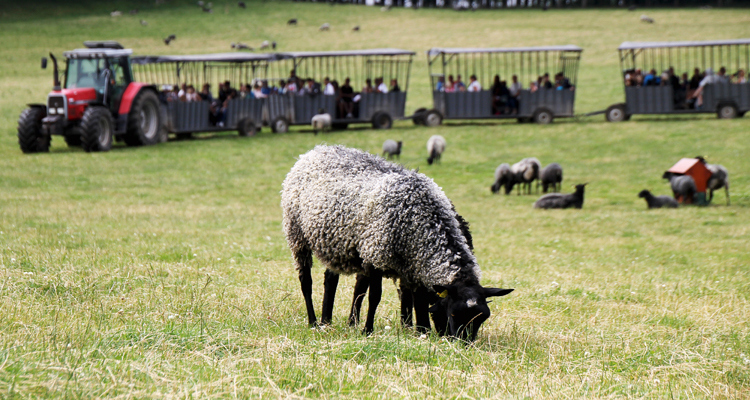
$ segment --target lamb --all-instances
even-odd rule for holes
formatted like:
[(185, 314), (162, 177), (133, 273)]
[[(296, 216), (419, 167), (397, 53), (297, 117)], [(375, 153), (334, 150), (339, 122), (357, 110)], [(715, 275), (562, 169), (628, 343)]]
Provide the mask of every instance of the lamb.
[(388, 139), (383, 144), (383, 157), (388, 157), (386, 158), (391, 159), (396, 155), (400, 160), (400, 156), (403, 142), (401, 141), (396, 142), (396, 141)]
[(331, 26), (330, 25), (329, 23), (324, 23), (319, 27), (319, 31), (329, 31)]
[(515, 184), (520, 184), (518, 194), (520, 194), (524, 187), (527, 189), (527, 194), (531, 194), (531, 183), (535, 180), (539, 178), (539, 171), (541, 168), (541, 164), (538, 159), (531, 157), (529, 158), (525, 158), (511, 166), (512, 180), (506, 187), (506, 194), (509, 194)]
[(439, 135), (432, 135), (428, 140), (427, 145), (427, 149), (429, 156), (427, 160), (429, 165), (433, 165), (433, 162), (439, 162), (442, 154), (445, 150), (446, 146), (446, 142), (444, 138)]
[(686, 204), (692, 204), (694, 195), (698, 191), (694, 180), (691, 176), (674, 174), (673, 172), (666, 171), (661, 178), (669, 180), (673, 193), (674, 197), (676, 200)]
[(727, 205), (730, 205), (728, 171), (724, 166), (717, 164), (708, 164), (704, 157), (700, 156), (695, 157), (702, 162), (711, 173), (711, 176), (707, 183), (707, 188), (709, 191), (709, 202), (713, 200), (713, 191), (724, 187), (727, 201)]
[(544, 195), (535, 202), (533, 206), (534, 208), (545, 209), (564, 209), (573, 207), (579, 209), (583, 208), (584, 196), (584, 190), (587, 183), (582, 184), (575, 185), (576, 191), (571, 194), (552, 193)]
[(563, 171), (561, 166), (557, 163), (552, 163), (543, 168), (540, 172), (540, 177), (537, 183), (537, 188), (541, 181), (542, 191), (543, 193), (547, 193), (550, 185), (552, 186), (552, 192), (558, 192), (561, 187), (561, 183), (563, 179)]
[(325, 109), (319, 109), (318, 114), (313, 116), (311, 120), (312, 127), (316, 135), (320, 130), (327, 132), (331, 130), (332, 123), (332, 119), (331, 115), (327, 113)]
[[(479, 285), (480, 269), (461, 230), (449, 200), (438, 186), (426, 176), (362, 151), (341, 146), (326, 146), (320, 145), (300, 157), (283, 182), (282, 201), (284, 231), (298, 271), (310, 325), (317, 323), (312, 300), (312, 282), (311, 271), (313, 254), (326, 266), (325, 287), (324, 303), (332, 303), (339, 274), (360, 274), (369, 278), (369, 307), (364, 333), (373, 332), (374, 316), (382, 294), (382, 277), (399, 277), (405, 288), (439, 293), (443, 299), (437, 311), (443, 310), (447, 319), (448, 333), (465, 340), (474, 340), (481, 323), (491, 315), (486, 298), (507, 295), (512, 289), (486, 288)], [(424, 303), (421, 298), (417, 310), (417, 314), (423, 313)]]
[(507, 190), (507, 184), (513, 180), (511, 169), (509, 164), (505, 163), (501, 163), (496, 169), (494, 175), (495, 181), (491, 187), (491, 192), (495, 194), (498, 193), (501, 187), (506, 187), (506, 194), (508, 194), (509, 190)]
[(646, 201), (649, 209), (656, 208), (676, 208), (680, 205), (676, 200), (668, 196), (654, 196), (649, 190), (643, 189), (638, 195), (639, 198), (644, 198)]

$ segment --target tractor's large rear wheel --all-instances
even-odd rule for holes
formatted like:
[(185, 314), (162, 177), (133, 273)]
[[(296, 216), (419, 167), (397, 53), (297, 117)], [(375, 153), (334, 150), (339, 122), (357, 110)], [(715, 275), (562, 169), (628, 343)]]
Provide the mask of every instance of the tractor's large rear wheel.
[(44, 108), (40, 107), (31, 107), (23, 111), (19, 118), (18, 125), (18, 138), (20, 147), (23, 153), (49, 152), (50, 138), (42, 132), (42, 121), (46, 113)]
[(113, 140), (114, 125), (111, 113), (107, 108), (100, 106), (93, 106), (86, 109), (80, 122), (81, 136), (81, 146), (87, 152), (99, 152), (110, 151)]
[(160, 130), (162, 129), (160, 118), (159, 100), (154, 92), (150, 90), (142, 90), (137, 96), (133, 102), (130, 113), (128, 115), (128, 123), (127, 132), (125, 136), (125, 141), (127, 145), (131, 146), (152, 145), (160, 142), (162, 138)]

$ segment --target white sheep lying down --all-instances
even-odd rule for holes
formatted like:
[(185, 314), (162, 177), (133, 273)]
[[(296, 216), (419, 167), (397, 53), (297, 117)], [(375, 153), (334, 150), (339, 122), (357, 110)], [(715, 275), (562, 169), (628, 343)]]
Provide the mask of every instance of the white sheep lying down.
[[(331, 271), (337, 274), (363, 274), (370, 277), (369, 309), (364, 332), (372, 332), (375, 312), (381, 297), (383, 276), (400, 278), (405, 286), (414, 290), (425, 288), (444, 297), (441, 307), (448, 317), (448, 334), (473, 341), (481, 323), (491, 315), (485, 298), (509, 294), (512, 289), (483, 288), (479, 283), (480, 268), (463, 234), (450, 201), (439, 187), (429, 177), (365, 152), (340, 146), (318, 146), (298, 159), (283, 183), (282, 200), (284, 231), (297, 268), (310, 324), (317, 322), (312, 301), (312, 278), (310, 273), (313, 254)], [(335, 285), (326, 273), (324, 301), (332, 301)]]

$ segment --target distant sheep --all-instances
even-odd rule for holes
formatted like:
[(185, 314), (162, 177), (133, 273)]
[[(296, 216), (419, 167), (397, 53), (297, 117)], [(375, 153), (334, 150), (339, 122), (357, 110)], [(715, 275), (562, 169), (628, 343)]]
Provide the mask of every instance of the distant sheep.
[(506, 195), (513, 188), (508, 185), (513, 179), (511, 170), (510, 165), (506, 163), (502, 163), (496, 168), (494, 176), (495, 181), (491, 187), (491, 193), (498, 193), (501, 187), (506, 187)]
[(396, 141), (388, 139), (383, 144), (383, 157), (386, 157), (391, 160), (394, 156), (400, 158), (401, 151), (403, 142), (401, 141), (396, 142)]
[(325, 109), (320, 109), (318, 114), (312, 117), (311, 124), (315, 134), (317, 135), (318, 132), (321, 131), (327, 132), (331, 130), (332, 124), (332, 119), (331, 115), (327, 113)]
[(329, 31), (331, 27), (329, 23), (324, 23), (319, 27), (319, 31)]
[(259, 49), (263, 50), (264, 49), (268, 49), (266, 48), (270, 47), (270, 42), (268, 40), (264, 40), (261, 44), (259, 48)]
[(583, 207), (584, 197), (584, 192), (586, 184), (578, 184), (574, 193), (570, 194), (553, 193), (544, 195), (535, 202), (533, 206), (534, 208), (545, 209), (556, 209), (575, 208), (580, 209)]
[(694, 179), (688, 175), (679, 175), (668, 171), (663, 174), (662, 178), (669, 181), (673, 192), (674, 198), (679, 201), (686, 204), (693, 204), (694, 196), (697, 192), (697, 188)]
[(680, 205), (674, 198), (667, 196), (654, 196), (649, 190), (643, 189), (638, 195), (639, 198), (644, 198), (647, 203), (648, 209), (657, 208), (676, 208)]
[(442, 154), (445, 150), (446, 146), (446, 141), (442, 136), (438, 135), (432, 135), (428, 140), (427, 145), (427, 149), (429, 156), (427, 160), (429, 165), (431, 165), (435, 162), (439, 162)]
[(707, 183), (707, 188), (709, 191), (709, 203), (713, 198), (713, 192), (723, 187), (725, 188), (725, 190), (727, 205), (730, 205), (728, 171), (724, 166), (717, 164), (708, 164), (703, 156), (695, 157), (702, 162), (711, 173), (711, 176)]
[(655, 22), (654, 19), (651, 18), (645, 15), (641, 15), (640, 20), (645, 23), (649, 23), (653, 24)]
[(296, 18), (292, 18), (287, 21), (287, 25), (297, 25), (298, 21)]
[[(491, 314), (486, 302), (487, 297), (508, 295), (513, 289), (484, 288), (479, 284), (480, 272), (477, 262), (463, 234), (450, 201), (434, 181), (424, 175), (359, 150), (336, 146), (316, 146), (312, 151), (300, 156), (283, 182), (282, 201), (284, 231), (298, 271), (309, 322), (312, 326), (317, 322), (312, 301), (312, 284), (311, 269), (314, 255), (327, 267), (324, 301), (332, 304), (339, 274), (361, 274), (369, 277), (369, 308), (364, 332), (373, 332), (375, 312), (382, 296), (382, 276), (399, 277), (407, 289), (436, 291), (442, 298), (436, 311), (444, 310), (449, 335), (470, 341), (475, 339), (480, 326)], [(424, 313), (425, 301), (415, 302), (417, 314)]]
[[(531, 194), (532, 182), (539, 178), (539, 174), (541, 167), (539, 160), (533, 157), (528, 157), (516, 163), (511, 166), (511, 171), (513, 178), (513, 180), (510, 186), (511, 190), (515, 184), (520, 184), (518, 194), (520, 195), (525, 187), (527, 194)], [(509, 190), (506, 190), (506, 194), (508, 194)]]
[(563, 171), (561, 166), (557, 163), (552, 163), (544, 167), (540, 172), (540, 177), (537, 186), (541, 183), (543, 193), (547, 193), (550, 186), (551, 186), (553, 192), (557, 192), (561, 189), (561, 185), (563, 178)]

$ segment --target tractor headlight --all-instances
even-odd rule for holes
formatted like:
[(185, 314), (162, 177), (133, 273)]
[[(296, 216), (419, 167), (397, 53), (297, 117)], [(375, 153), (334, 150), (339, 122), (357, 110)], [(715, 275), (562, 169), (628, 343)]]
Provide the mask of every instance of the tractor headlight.
[(56, 109), (54, 108), (49, 108), (49, 114), (51, 115), (55, 115), (56, 113)]
[(62, 107), (58, 107), (57, 109), (57, 113), (60, 114), (64, 114), (64, 108)]

